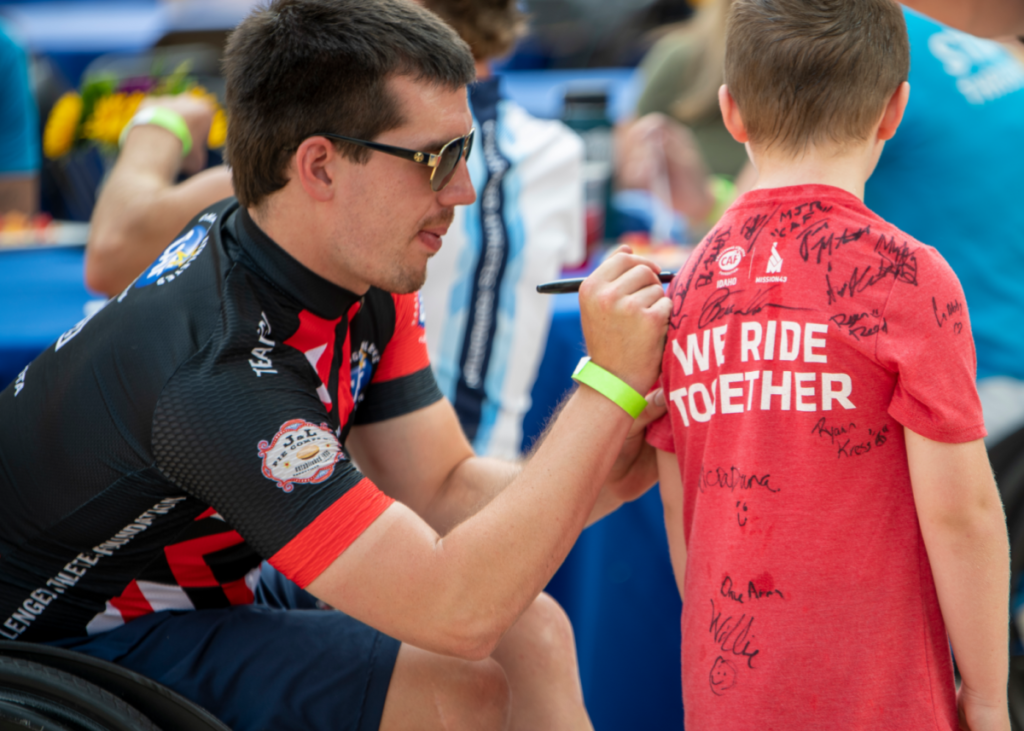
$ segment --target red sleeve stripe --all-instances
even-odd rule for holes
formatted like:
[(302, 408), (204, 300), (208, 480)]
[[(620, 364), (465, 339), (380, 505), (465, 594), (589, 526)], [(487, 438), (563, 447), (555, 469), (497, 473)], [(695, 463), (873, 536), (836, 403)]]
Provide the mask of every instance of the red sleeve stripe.
[(316, 578), (370, 526), (395, 500), (382, 493), (367, 477), (363, 479), (323, 512), (287, 544), (269, 559), (271, 564), (300, 587), (305, 588)]

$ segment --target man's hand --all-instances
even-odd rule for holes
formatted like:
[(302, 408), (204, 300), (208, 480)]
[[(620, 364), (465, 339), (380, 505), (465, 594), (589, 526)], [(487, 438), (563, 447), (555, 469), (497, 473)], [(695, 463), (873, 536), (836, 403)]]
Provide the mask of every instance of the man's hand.
[(631, 188), (647, 190), (692, 221), (703, 221), (714, 207), (714, 199), (709, 182), (709, 171), (692, 131), (672, 118), (660, 113), (651, 113), (616, 129), (616, 182), (619, 188)]
[(582, 284), (579, 292), (582, 327), (588, 350), (593, 362), (620, 378), (641, 394), (648, 392), (659, 375), (671, 304), (658, 277), (659, 267), (647, 259), (634, 255), (628, 246), (622, 246), (593, 272)]

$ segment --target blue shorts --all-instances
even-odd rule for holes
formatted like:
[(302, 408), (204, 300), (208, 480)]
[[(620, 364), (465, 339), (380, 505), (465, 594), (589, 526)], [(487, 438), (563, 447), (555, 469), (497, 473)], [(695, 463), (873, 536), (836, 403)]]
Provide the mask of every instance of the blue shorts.
[(50, 643), (110, 661), (158, 681), (215, 714), (235, 731), (377, 731), (400, 642), (340, 612), (315, 609), (316, 600), (265, 564), (256, 604), (209, 610), (160, 612), (135, 619), (121, 627), (90, 638), (77, 638)]

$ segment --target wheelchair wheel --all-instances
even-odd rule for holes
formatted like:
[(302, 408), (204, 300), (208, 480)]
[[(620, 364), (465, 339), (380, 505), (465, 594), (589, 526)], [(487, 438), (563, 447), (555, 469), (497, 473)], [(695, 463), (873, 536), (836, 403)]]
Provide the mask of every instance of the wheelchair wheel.
[[(21, 641), (0, 641), (0, 658), (16, 658), (70, 674), (110, 693), (139, 712), (164, 731), (231, 731), (228, 727), (207, 710), (151, 679), (110, 662), (66, 649)], [(0, 731), (6, 730), (0, 721)]]
[(161, 731), (158, 727), (134, 708), (112, 694), (74, 675), (36, 663), (10, 657), (0, 656), (0, 728), (37, 728), (44, 731)]

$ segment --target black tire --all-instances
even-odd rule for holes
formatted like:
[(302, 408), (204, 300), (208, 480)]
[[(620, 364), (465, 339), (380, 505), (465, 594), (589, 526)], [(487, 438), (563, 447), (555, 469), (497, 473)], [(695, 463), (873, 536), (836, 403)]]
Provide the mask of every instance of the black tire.
[(76, 731), (161, 731), (158, 727), (137, 710), (112, 694), (74, 675), (36, 663), (10, 657), (0, 656), (0, 703), (7, 707), (10, 716), (10, 706), (22, 708), (57, 724), (44, 729), (66, 729)]
[(0, 731), (71, 731), (68, 726), (47, 718), (36, 712), (18, 705), (5, 703), (0, 703)]
[(232, 731), (207, 710), (153, 680), (113, 663), (66, 649), (20, 641), (0, 641), (0, 656), (15, 657), (55, 668), (77, 676), (113, 694), (141, 712), (164, 731)]

